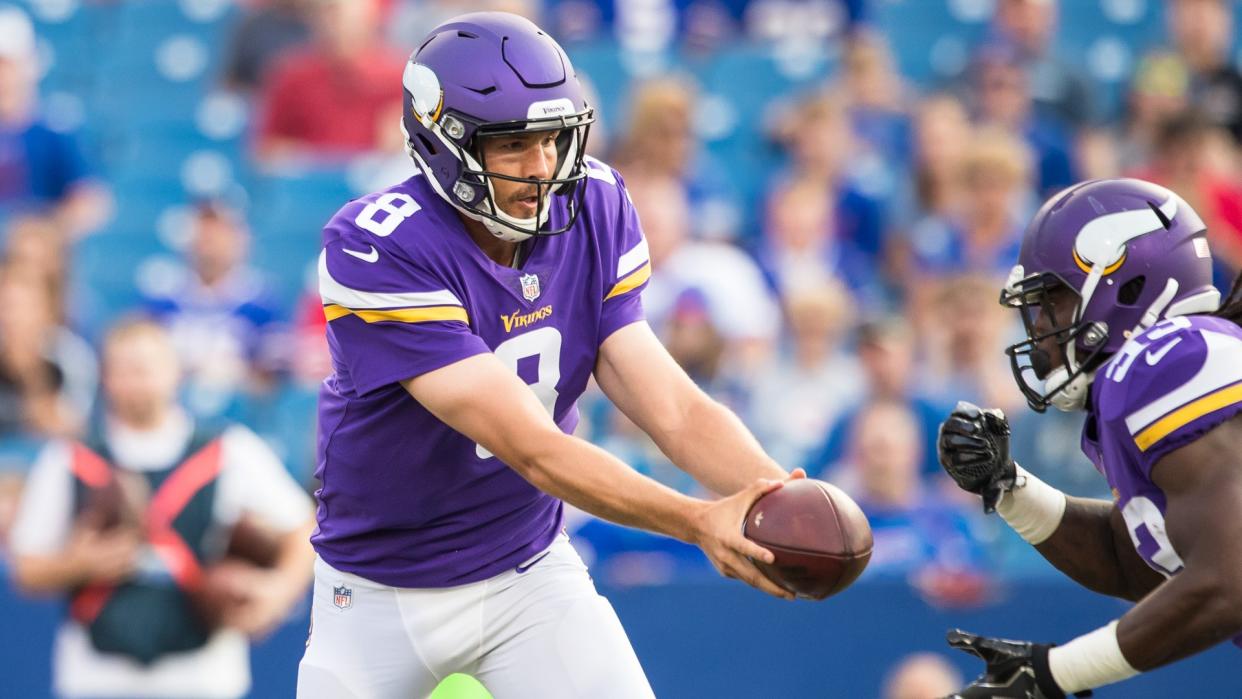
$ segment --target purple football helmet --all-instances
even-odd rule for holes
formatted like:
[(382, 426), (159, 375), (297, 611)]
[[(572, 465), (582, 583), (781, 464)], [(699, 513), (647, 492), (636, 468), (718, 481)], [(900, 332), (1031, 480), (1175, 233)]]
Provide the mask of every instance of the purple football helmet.
[[(518, 16), (497, 11), (461, 15), (437, 27), (410, 57), (403, 76), (404, 98), (402, 123), (408, 151), (438, 194), (464, 214), (483, 223), (492, 234), (507, 241), (521, 241), (535, 235), (556, 235), (571, 227), (581, 208), (581, 184), (586, 175), (583, 162), (586, 138), (593, 115), (570, 61), (559, 45), (533, 23)], [(552, 179), (516, 177), (488, 171), (480, 156), (479, 138), (556, 130), (557, 161)], [(493, 178), (535, 185), (539, 203), (534, 217), (521, 219), (502, 211), (494, 198)], [(550, 211), (554, 205), (565, 206), (565, 216), (557, 216), (559, 225), (552, 229)]]
[[(1001, 294), (1001, 304), (1020, 309), (1028, 339), (1007, 348), (1017, 382), (1032, 409), (1043, 412), (1050, 404), (1064, 410), (1082, 409), (1095, 371), (1130, 338), (1166, 317), (1214, 311), (1220, 304), (1220, 293), (1212, 284), (1212, 263), (1202, 219), (1179, 196), (1163, 187), (1137, 179), (1108, 179), (1083, 182), (1056, 194), (1039, 209), (1024, 234), (1019, 257)], [(1037, 328), (1041, 307), (1054, 308), (1053, 296), (1075, 298), (1071, 317), (1051, 318), (1051, 310)], [(1038, 345), (1052, 337), (1060, 352), (1061, 365), (1053, 371), (1051, 356)]]

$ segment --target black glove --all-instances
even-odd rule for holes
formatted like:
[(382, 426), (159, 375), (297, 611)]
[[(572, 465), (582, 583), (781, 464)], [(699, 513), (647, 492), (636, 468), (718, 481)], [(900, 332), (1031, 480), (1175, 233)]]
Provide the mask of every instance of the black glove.
[[(1048, 667), (1048, 652), (1052, 645), (982, 637), (959, 630), (951, 630), (947, 636), (947, 641), (952, 646), (983, 659), (986, 664), (985, 672), (967, 687), (945, 699), (1065, 699), (1066, 695), (1057, 685)], [(1077, 694), (1078, 697), (1089, 697), (1093, 693), (1086, 691)]]
[(999, 409), (983, 410), (969, 402), (959, 401), (946, 420), (940, 425), (937, 444), (939, 462), (951, 478), (963, 489), (982, 496), (985, 513), (991, 514), (1004, 493), (1013, 488), (1016, 480), (1016, 463), (1010, 458), (1009, 445), (1010, 428), (1004, 414)]

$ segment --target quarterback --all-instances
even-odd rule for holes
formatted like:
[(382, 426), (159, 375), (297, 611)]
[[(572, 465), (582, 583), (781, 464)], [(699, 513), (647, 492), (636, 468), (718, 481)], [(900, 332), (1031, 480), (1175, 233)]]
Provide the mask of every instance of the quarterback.
[[(448, 673), (469, 672), (498, 697), (641, 697), (653, 694), (611, 605), (597, 593), (583, 565), (561, 532), (563, 502), (617, 522), (698, 544), (720, 572), (786, 599), (792, 596), (763, 577), (751, 560), (772, 560), (771, 553), (741, 536), (742, 519), (753, 501), (791, 476), (769, 458), (735, 416), (701, 392), (671, 359), (644, 321), (639, 295), (651, 274), (647, 246), (620, 175), (583, 153), (593, 114), (566, 55), (554, 40), (525, 19), (501, 12), (460, 16), (434, 29), (405, 66), (403, 128), (418, 174), (395, 186), (348, 203), (324, 227), (319, 279), (334, 372), (321, 388), (318, 430), (318, 529), (311, 538), (318, 555), (310, 639), (299, 670), (299, 697), (425, 697)], [(684, 496), (638, 474), (604, 451), (571, 435), (579, 418), (575, 403), (593, 376), (606, 395), (681, 467), (723, 498), (710, 502)]]
[(986, 673), (956, 696), (1053, 699), (1123, 680), (1242, 635), (1242, 392), (1242, 277), (1223, 303), (1213, 284), (1204, 222), (1179, 196), (1164, 188), (1134, 179), (1085, 181), (1056, 195), (1042, 207), (1026, 230), (1019, 257), (1000, 299), (1021, 313), (1028, 339), (1008, 348), (1015, 376), (1033, 409), (1085, 410), (1082, 449), (1113, 488), (1114, 503), (1067, 496), (1022, 469), (1009, 457), (1009, 426), (1002, 413), (961, 402), (941, 427), (938, 446), (941, 464), (962, 488), (975, 493), (1059, 570), (1091, 590), (1138, 602), (1118, 620), (1059, 646), (984, 638), (959, 631), (950, 632), (949, 643), (986, 660)]

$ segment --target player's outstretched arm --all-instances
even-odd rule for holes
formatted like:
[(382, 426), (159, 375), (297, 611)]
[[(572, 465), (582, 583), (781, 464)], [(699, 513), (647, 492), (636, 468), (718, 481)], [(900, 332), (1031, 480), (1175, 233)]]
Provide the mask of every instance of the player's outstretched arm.
[(982, 495), (986, 511), (996, 511), (1053, 565), (1075, 581), (1094, 591), (1131, 600), (1139, 599), (1164, 580), (1141, 560), (1130, 542), (1127, 529), (1119, 512), (1112, 502), (1068, 496), (1043, 482), (1017, 465), (1009, 455), (1009, 425), (999, 410), (982, 410), (970, 403), (961, 401), (941, 426), (938, 442), (939, 459), (946, 472), (965, 490)]
[(667, 535), (700, 546), (722, 574), (742, 580), (775, 596), (793, 600), (793, 595), (775, 585), (760, 572), (751, 559), (772, 562), (773, 554), (742, 536), (742, 522), (751, 505), (758, 497), (781, 486), (781, 479), (757, 479), (731, 497), (710, 503), (680, 494), (640, 474), (605, 451), (585, 441), (561, 432), (530, 388), (494, 355), (485, 352), (402, 382), (408, 393), (441, 421), (484, 447), (538, 488), (585, 511), (617, 523)]
[(642, 430), (648, 434), (671, 461), (717, 494), (730, 494), (739, 491), (758, 478), (783, 479), (789, 475), (765, 453), (758, 442), (735, 414), (703, 392), (674, 360), (646, 323), (639, 321), (613, 332), (601, 345), (594, 374), (601, 388), (613, 403)]

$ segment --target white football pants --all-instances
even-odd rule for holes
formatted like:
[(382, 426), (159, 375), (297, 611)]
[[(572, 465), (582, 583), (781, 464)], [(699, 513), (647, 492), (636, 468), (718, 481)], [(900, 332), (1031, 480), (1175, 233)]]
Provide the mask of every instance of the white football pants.
[[(654, 695), (611, 604), (596, 591), (583, 562), (563, 535), (527, 569), (525, 564), (484, 581), (451, 588), (435, 589), (394, 588), (336, 570), (320, 559), (316, 561), (311, 633), (298, 671), (298, 699), (422, 699), (445, 677), (458, 671), (475, 677), (498, 699), (525, 698), (646, 698)], [(336, 605), (334, 587), (349, 588), (349, 604)]]

